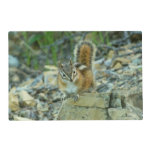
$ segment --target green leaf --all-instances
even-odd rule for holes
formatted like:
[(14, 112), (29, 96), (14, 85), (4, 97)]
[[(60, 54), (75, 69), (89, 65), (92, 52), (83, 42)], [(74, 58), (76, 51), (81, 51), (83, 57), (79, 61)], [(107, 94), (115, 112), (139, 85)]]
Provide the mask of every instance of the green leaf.
[(34, 34), (30, 36), (28, 40), (28, 44), (31, 45), (35, 42), (39, 40), (40, 40), (41, 36), (42, 35), (36, 34)]

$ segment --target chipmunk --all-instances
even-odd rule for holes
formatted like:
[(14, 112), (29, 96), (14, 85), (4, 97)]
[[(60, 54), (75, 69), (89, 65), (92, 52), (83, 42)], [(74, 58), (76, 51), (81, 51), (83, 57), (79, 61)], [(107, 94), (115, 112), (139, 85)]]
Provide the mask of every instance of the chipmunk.
[(88, 41), (84, 40), (86, 41), (81, 41), (75, 46), (74, 53), (74, 64), (70, 58), (70, 60), (69, 62), (65, 64), (59, 63), (59, 70), (57, 78), (58, 86), (59, 88), (62, 92), (62, 99), (64, 99), (66, 94), (74, 97), (74, 101), (77, 101), (79, 97), (79, 93), (80, 94), (94, 88), (94, 83), (95, 85), (94, 78), (94, 77), (92, 69), (92, 61), (94, 60), (96, 51), (96, 47), (92, 42)]

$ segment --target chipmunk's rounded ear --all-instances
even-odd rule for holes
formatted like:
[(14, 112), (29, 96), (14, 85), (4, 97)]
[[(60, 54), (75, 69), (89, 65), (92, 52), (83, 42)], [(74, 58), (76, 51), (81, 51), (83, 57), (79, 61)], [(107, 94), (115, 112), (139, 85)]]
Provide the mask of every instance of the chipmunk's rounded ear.
[(70, 63), (69, 61), (70, 65), (73, 65), (71, 58), (70, 59)]
[(59, 60), (58, 65), (58, 66), (60, 69), (63, 68), (63, 65)]

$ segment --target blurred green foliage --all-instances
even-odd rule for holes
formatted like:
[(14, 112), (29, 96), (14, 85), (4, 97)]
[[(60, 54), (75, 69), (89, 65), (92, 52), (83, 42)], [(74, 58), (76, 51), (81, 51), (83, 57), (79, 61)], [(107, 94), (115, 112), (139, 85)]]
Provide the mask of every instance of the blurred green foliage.
[[(20, 39), (24, 42), (24, 51), (22, 52), (22, 56), (25, 58), (25, 64), (30, 67), (35, 69), (39, 69), (39, 64), (40, 66), (38, 54), (39, 55), (38, 51), (41, 51), (41, 55), (42, 53), (45, 57), (46, 56), (45, 64), (50, 64), (50, 60), (52, 60), (54, 65), (57, 65), (58, 55), (62, 55), (66, 52), (63, 52), (64, 48), (63, 50), (64, 43), (59, 44), (55, 42), (59, 41), (59, 42), (66, 37), (66, 43), (68, 43), (68, 49), (71, 51), (70, 56), (74, 55), (73, 54), (73, 49), (75, 44), (78, 40), (74, 38), (78, 37), (80, 40), (85, 32), (49, 32), (45, 31), (47, 32), (16, 32), (16, 34), (18, 34)], [(92, 40), (95, 44), (105, 44), (110, 46), (109, 33), (107, 32), (99, 32), (93, 31), (95, 32), (87, 32), (89, 33), (85, 36), (87, 37), (88, 35), (88, 39)], [(73, 36), (73, 35), (77, 33), (80, 33), (79, 36)], [(51, 45), (54, 44), (56, 45)], [(51, 59), (50, 57), (51, 55)]]

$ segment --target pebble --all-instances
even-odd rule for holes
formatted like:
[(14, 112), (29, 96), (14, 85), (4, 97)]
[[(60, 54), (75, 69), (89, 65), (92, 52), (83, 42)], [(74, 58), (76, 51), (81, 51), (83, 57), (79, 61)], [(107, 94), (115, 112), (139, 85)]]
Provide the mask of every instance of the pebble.
[(105, 66), (110, 67), (112, 63), (112, 59), (109, 59), (104, 62)]
[(135, 65), (141, 65), (142, 61), (142, 60), (138, 58), (134, 60), (131, 62)]
[(19, 66), (19, 62), (17, 58), (11, 55), (9, 55), (9, 66), (14, 67), (18, 67)]
[(18, 111), (20, 109), (18, 96), (13, 93), (12, 90), (14, 89), (12, 89), (9, 94), (9, 108), (13, 111)]
[(119, 62), (117, 63), (116, 64), (116, 65), (112, 68), (116, 70), (122, 68), (122, 66)]
[(22, 91), (18, 93), (19, 97), (20, 97), (21, 103), (24, 103), (21, 105), (26, 106), (31, 106), (32, 107), (36, 105), (36, 102), (34, 98), (25, 91), (23, 89)]

